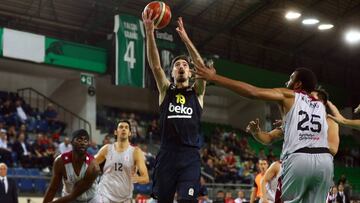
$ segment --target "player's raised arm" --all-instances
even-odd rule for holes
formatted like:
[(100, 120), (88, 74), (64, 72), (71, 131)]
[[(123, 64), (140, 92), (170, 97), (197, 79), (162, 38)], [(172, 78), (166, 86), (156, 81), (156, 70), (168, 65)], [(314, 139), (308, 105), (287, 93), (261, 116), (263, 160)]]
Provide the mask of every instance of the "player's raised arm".
[(331, 110), (333, 115), (328, 115), (329, 117), (339, 124), (343, 126), (349, 127), (355, 129), (360, 130), (360, 120), (354, 120), (348, 119), (342, 116), (340, 112), (339, 111), (336, 106), (329, 101), (328, 100), (328, 105), (330, 109)]
[[(200, 66), (200, 65), (204, 65), (204, 62), (201, 56), (192, 42), (188, 36), (183, 24), (182, 17), (179, 17), (177, 21), (178, 26), (176, 29), (180, 37), (184, 43), (187, 49), (189, 54), (193, 61), (195, 65)], [(199, 97), (199, 100), (202, 107), (203, 104), (203, 96), (205, 93), (206, 81), (201, 79), (196, 79), (195, 84), (195, 88)]]
[(165, 73), (162, 68), (161, 65), (159, 53), (157, 48), (154, 33), (154, 20), (158, 17), (153, 15), (153, 10), (145, 10), (143, 13), (142, 17), (146, 33), (146, 43), (147, 57), (149, 65), (153, 73), (157, 86), (159, 93), (159, 104), (161, 104), (164, 98), (167, 87), (170, 85), (170, 82), (166, 77)]
[(237, 81), (223, 76), (217, 75), (214, 67), (207, 67), (204, 65), (196, 65), (196, 73), (197, 77), (209, 81), (214, 82), (214, 83), (225, 87), (234, 91), (242, 96), (253, 99), (257, 99), (271, 101), (281, 102), (285, 102), (286, 99), (294, 97), (294, 91), (284, 88), (263, 88), (257, 87), (247, 83), (241, 81)]

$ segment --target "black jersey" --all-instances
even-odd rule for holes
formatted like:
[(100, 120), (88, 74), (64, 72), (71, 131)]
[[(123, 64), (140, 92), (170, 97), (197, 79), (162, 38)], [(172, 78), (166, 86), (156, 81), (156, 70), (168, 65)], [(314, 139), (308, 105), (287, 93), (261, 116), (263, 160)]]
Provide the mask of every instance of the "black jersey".
[(161, 147), (165, 148), (180, 147), (194, 147), (199, 148), (200, 126), (200, 120), (202, 112), (202, 108), (198, 100), (197, 95), (194, 89), (190, 87), (178, 89), (174, 84), (171, 84), (166, 92), (166, 95), (160, 107), (160, 127), (161, 143)]

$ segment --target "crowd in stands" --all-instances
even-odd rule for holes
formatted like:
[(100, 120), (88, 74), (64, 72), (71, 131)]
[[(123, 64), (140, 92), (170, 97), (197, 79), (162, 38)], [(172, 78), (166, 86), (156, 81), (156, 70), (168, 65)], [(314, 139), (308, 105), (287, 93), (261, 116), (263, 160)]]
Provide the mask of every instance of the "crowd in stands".
[(266, 156), (264, 149), (259, 150), (258, 154), (249, 146), (248, 139), (244, 136), (239, 136), (233, 131), (227, 132), (220, 129), (216, 128), (214, 132), (206, 142), (207, 144), (202, 148), (201, 153), (203, 171), (211, 176), (215, 178), (215, 182), (227, 183), (229, 182), (236, 183), (251, 184), (254, 180), (254, 176), (258, 170), (257, 164), (259, 158), (268, 160), (271, 162), (277, 160), (271, 149)]
[(4, 92), (0, 92), (0, 162), (6, 163), (9, 167), (38, 168), (46, 171), (50, 171), (55, 155), (59, 154), (60, 135), (64, 132), (66, 125), (65, 123), (58, 120), (58, 114), (52, 103), (48, 103), (46, 108), (42, 113), (37, 109), (32, 108), (20, 97), (17, 94)]

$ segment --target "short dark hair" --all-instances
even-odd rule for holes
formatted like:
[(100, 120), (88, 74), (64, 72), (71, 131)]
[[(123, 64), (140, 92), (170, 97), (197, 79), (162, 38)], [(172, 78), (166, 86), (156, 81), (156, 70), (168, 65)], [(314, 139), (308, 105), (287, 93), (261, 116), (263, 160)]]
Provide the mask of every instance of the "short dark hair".
[(129, 131), (131, 132), (131, 125), (129, 121), (127, 120), (121, 120), (117, 123), (115, 131), (117, 129), (119, 124), (122, 123), (127, 123), (129, 127)]
[(299, 81), (302, 83), (302, 89), (309, 93), (310, 93), (315, 90), (315, 89), (317, 85), (317, 80), (316, 76), (313, 71), (309, 70), (311, 69), (303, 68), (298, 68), (294, 71), (297, 72), (296, 78), (296, 82)]
[(83, 136), (86, 136), (89, 141), (90, 139), (90, 137), (88, 133), (85, 129), (81, 129), (77, 130), (72, 133), (72, 137), (71, 141), (72, 141), (76, 138)]
[(315, 92), (317, 92), (319, 100), (322, 100), (325, 106), (326, 104), (327, 106), (327, 103), (329, 99), (329, 95), (327, 91), (321, 87), (317, 87), (319, 88), (315, 89)]
[(180, 56), (176, 56), (176, 57), (172, 59), (171, 66), (171, 70), (172, 70), (174, 65), (176, 61), (181, 60), (185, 60), (190, 66), (190, 60), (188, 56), (184, 55), (178, 55)]

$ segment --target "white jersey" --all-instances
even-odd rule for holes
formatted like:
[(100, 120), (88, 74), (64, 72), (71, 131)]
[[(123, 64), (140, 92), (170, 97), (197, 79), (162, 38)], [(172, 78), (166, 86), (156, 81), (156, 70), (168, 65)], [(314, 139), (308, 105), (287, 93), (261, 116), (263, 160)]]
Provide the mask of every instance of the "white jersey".
[[(65, 196), (70, 194), (73, 189), (75, 185), (79, 180), (83, 179), (87, 170), (88, 166), (93, 159), (92, 155), (86, 154), (86, 160), (83, 164), (80, 171), (79, 175), (76, 174), (73, 167), (72, 162), (72, 151), (61, 154), (62, 161), (63, 160), (66, 172), (66, 177), (67, 178), (63, 177), (63, 185), (62, 196)], [(77, 201), (82, 202), (87, 202), (94, 198), (96, 189), (96, 183), (94, 182), (92, 186), (86, 191), (76, 198)]]
[(123, 202), (128, 200), (132, 198), (133, 192), (133, 184), (131, 180), (132, 172), (134, 169), (134, 153), (135, 147), (130, 145), (124, 152), (117, 152), (115, 148), (116, 143), (108, 145), (108, 152), (107, 152), (105, 165), (103, 169), (103, 174), (100, 182), (98, 188), (98, 193), (103, 196), (115, 202)]
[(321, 147), (328, 148), (327, 133), (328, 127), (326, 119), (326, 112), (324, 104), (320, 101), (305, 93), (301, 92), (295, 92), (295, 98), (294, 103), (292, 107), (285, 117), (284, 121), (284, 139), (282, 152), (281, 159), (283, 159), (288, 155), (301, 148), (307, 147), (310, 148), (316, 148)]
[(266, 185), (265, 188), (266, 186), (266, 192), (267, 198), (269, 201), (270, 202), (275, 202), (275, 196), (278, 185), (278, 180), (281, 175), (281, 167), (280, 165), (279, 170), (276, 176), (271, 179)]

